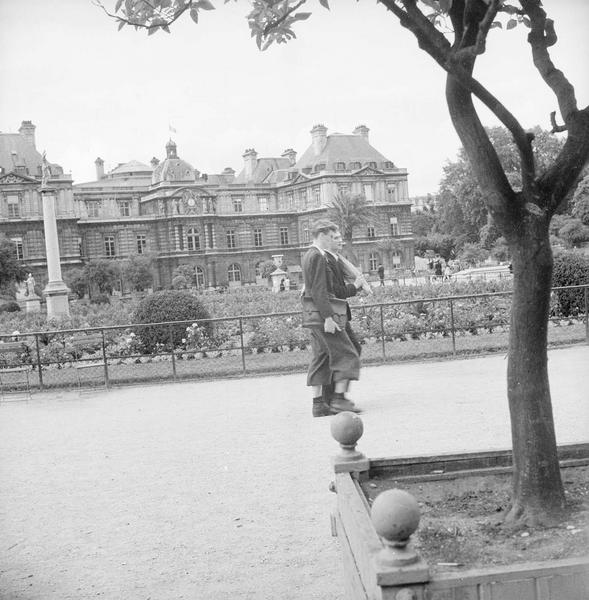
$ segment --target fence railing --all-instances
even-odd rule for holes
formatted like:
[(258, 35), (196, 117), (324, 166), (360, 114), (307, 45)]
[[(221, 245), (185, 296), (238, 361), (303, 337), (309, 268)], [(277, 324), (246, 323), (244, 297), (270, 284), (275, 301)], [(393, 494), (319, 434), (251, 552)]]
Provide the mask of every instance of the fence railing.
[[(310, 352), (309, 332), (301, 326), (301, 312), (284, 312), (209, 319), (60, 330), (0, 335), (0, 374), (5, 387), (8, 372), (18, 366), (28, 366), (31, 385), (39, 389), (80, 385), (111, 385), (170, 379), (212, 378), (303, 369), (308, 363)], [(495, 292), (482, 294), (413, 299), (383, 303), (362, 303), (352, 306), (354, 330), (362, 344), (362, 354), (364, 363), (384, 362), (414, 358), (496, 351), (507, 347), (512, 292)], [(589, 283), (588, 285), (553, 288), (552, 295), (549, 336), (550, 345), (589, 341)], [(16, 341), (22, 343), (20, 351), (14, 351)], [(17, 388), (21, 385), (16, 380), (11, 386)]]

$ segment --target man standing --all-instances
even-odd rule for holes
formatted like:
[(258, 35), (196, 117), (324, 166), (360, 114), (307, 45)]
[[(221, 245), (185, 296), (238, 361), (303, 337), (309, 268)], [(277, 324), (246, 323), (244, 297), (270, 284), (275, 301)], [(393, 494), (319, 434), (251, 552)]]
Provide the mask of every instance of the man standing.
[[(326, 220), (320, 220), (315, 223), (312, 230), (313, 243), (303, 258), (304, 297), (312, 299), (323, 320), (323, 326), (310, 327), (312, 351), (312, 358), (308, 369), (307, 384), (313, 388), (313, 416), (319, 417), (346, 411), (359, 411), (345, 395), (350, 380), (358, 380), (360, 364), (359, 354), (346, 330), (339, 327), (334, 318), (334, 313), (329, 300), (336, 297), (334, 288), (336, 277), (334, 269), (328, 265), (327, 251), (335, 249), (334, 237), (339, 230), (333, 222)], [(353, 295), (351, 288), (360, 289), (364, 279), (360, 275), (353, 284), (344, 284), (350, 286), (348, 295)], [(328, 388), (333, 384), (334, 393), (329, 400), (323, 396), (323, 387)]]

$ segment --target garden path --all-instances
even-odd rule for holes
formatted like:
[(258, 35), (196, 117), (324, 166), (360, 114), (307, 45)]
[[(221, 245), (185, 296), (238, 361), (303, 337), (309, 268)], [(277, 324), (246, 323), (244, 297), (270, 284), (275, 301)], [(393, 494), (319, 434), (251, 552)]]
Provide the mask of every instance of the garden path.
[[(65, 391), (36, 394), (31, 402), (5, 402), (0, 405), (0, 598), (7, 600), (85, 600), (96, 598), (135, 600), (229, 599), (340, 600), (342, 594), (337, 541), (330, 537), (329, 514), (336, 498), (327, 490), (331, 478), (330, 457), (338, 450), (329, 433), (330, 418), (312, 419), (303, 373), (281, 376), (121, 388), (82, 397)], [(365, 433), (358, 447), (371, 457), (504, 448), (511, 443), (504, 383), (506, 364), (503, 354), (462, 360), (398, 364), (366, 368), (351, 394), (364, 408)], [(549, 364), (558, 443), (588, 441), (589, 345), (549, 351)]]

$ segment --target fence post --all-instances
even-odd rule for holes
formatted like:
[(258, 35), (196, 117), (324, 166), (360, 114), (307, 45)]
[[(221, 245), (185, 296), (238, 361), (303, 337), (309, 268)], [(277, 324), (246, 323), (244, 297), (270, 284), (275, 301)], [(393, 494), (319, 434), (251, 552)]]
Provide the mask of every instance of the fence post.
[(454, 356), (456, 353), (455, 330), (454, 317), (453, 303), (452, 299), (449, 299), (450, 315), (451, 334), (452, 340), (452, 352)]
[(589, 345), (589, 287), (585, 286), (585, 340)]
[(170, 323), (168, 327), (169, 329), (169, 339), (172, 361), (173, 379), (176, 380), (177, 376), (176, 367), (175, 356), (173, 340), (173, 331), (172, 326)]
[(101, 330), (102, 338), (102, 347), (103, 359), (105, 379), (105, 385), (107, 389), (109, 386), (109, 381), (108, 368), (106, 352), (105, 334), (104, 329)]
[(243, 323), (241, 315), (239, 319), (240, 344), (242, 361), (242, 369), (243, 373), (247, 373), (246, 372), (245, 349), (244, 346)]
[(39, 334), (35, 333), (36, 354), (37, 358), (37, 363), (39, 382), (39, 390), (42, 391), (43, 389), (42, 368), (40, 354), (39, 338)]
[(384, 323), (383, 304), (380, 304), (380, 317), (381, 335), (382, 353), (383, 361), (386, 360), (386, 351), (385, 338)]

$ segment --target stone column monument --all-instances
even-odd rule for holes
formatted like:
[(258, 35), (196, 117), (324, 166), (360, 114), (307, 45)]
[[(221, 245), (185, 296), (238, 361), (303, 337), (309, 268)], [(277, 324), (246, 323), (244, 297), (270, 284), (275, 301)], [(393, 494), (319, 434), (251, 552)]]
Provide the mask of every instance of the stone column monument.
[(68, 289), (62, 279), (55, 207), (55, 190), (47, 186), (47, 182), (50, 176), (50, 168), (44, 153), (43, 158), (41, 191), (42, 199), (45, 241), (48, 276), (48, 282), (43, 291), (47, 305), (47, 318), (69, 316)]

